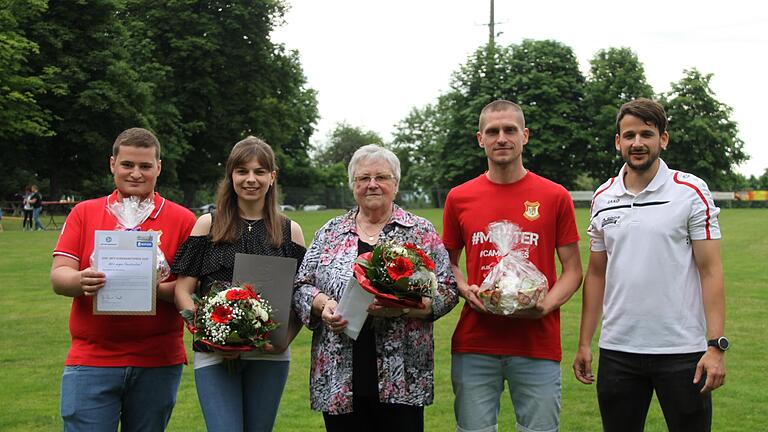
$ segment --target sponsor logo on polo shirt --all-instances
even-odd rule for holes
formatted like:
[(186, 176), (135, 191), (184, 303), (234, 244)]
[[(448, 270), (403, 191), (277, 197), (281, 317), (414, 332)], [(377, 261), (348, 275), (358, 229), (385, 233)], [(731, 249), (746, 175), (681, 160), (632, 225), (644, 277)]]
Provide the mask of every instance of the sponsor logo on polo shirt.
[(620, 216), (607, 216), (602, 219), (601, 224), (601, 228), (602, 228), (608, 225), (614, 224), (614, 225), (618, 224), (619, 220), (620, 220)]
[(539, 218), (539, 209), (540, 203), (536, 202), (524, 201), (525, 208), (525, 212), (524, 210), (523, 216), (527, 219), (531, 221), (535, 220)]

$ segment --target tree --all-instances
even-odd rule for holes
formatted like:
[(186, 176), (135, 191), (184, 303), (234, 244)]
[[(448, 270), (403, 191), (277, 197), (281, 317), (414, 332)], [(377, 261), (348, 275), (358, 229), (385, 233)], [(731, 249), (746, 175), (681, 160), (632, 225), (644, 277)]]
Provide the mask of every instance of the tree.
[(713, 190), (728, 190), (736, 175), (734, 168), (749, 158), (744, 152), (742, 140), (738, 138), (738, 124), (730, 119), (732, 109), (717, 100), (710, 86), (712, 74), (703, 74), (695, 69), (684, 71), (684, 77), (679, 81), (672, 84), (672, 90), (666, 95), (667, 101), (665, 107), (669, 121), (669, 146), (662, 156), (670, 166), (693, 174), (704, 179)]
[(524, 157), (526, 167), (536, 173), (559, 183), (568, 189), (572, 188), (584, 165), (584, 150), (589, 143), (586, 114), (582, 108), (583, 104), (585, 81), (578, 67), (578, 62), (571, 48), (559, 42), (551, 40), (525, 40), (519, 45), (511, 47), (512, 51), (511, 71), (512, 83), (509, 95), (523, 107), (530, 136)]
[(409, 181), (419, 181), (423, 190), (435, 188), (446, 189), (475, 177), (487, 168), (487, 161), (477, 142), (478, 116), (484, 106), (495, 99), (507, 99), (520, 103), (525, 113), (527, 126), (531, 131), (531, 139), (524, 154), (525, 166), (568, 187), (574, 183), (582, 165), (581, 154), (586, 142), (585, 115), (580, 109), (584, 90), (584, 81), (572, 50), (559, 42), (526, 40), (519, 45), (513, 45), (507, 48), (491, 44), (480, 48), (453, 74), (450, 90), (439, 97), (437, 102), (422, 109), (414, 109), (397, 127), (395, 142), (398, 149), (408, 149), (412, 155), (409, 161), (419, 171), (408, 177)]
[(327, 144), (319, 149), (319, 153), (317, 159), (319, 166), (330, 165), (341, 162), (345, 169), (349, 162), (354, 152), (361, 147), (368, 144), (374, 144), (383, 145), (383, 139), (375, 132), (341, 122), (329, 133)]
[(297, 54), (271, 42), (269, 34), (282, 17), (285, 9), (283, 2), (275, 0), (233, 2), (209, 0), (177, 0), (160, 3), (148, 0), (129, 0), (128, 10), (133, 20), (143, 21), (144, 39), (151, 40), (153, 59), (168, 69), (168, 77), (157, 89), (158, 99), (171, 101), (180, 118), (168, 131), (173, 140), (183, 144), (184, 154), (177, 171), (186, 204), (193, 205), (197, 189), (211, 185), (221, 177), (223, 165), (232, 146), (247, 135), (258, 135), (271, 145), (275, 151), (281, 171), (280, 182), (284, 185), (304, 185), (312, 178), (313, 172), (308, 155), (309, 141), (317, 115), (315, 92), (307, 87)]
[(31, 70), (28, 65), (29, 58), (36, 56), (39, 50), (38, 46), (25, 35), (23, 28), (38, 18), (46, 10), (46, 2), (42, 0), (23, 2), (0, 0), (0, 153), (13, 157), (5, 157), (0, 160), (0, 171), (3, 175), (0, 179), (0, 198), (14, 198), (13, 194), (21, 191), (25, 183), (34, 178), (35, 173), (29, 169), (30, 161), (26, 157), (30, 152), (25, 137), (48, 136), (53, 133), (49, 127), (50, 116), (37, 102), (38, 97), (46, 91), (45, 71), (40, 75)]
[(416, 191), (430, 190), (445, 187), (439, 183), (442, 172), (442, 168), (434, 155), (442, 151), (446, 127), (444, 126), (447, 110), (442, 109), (440, 101), (445, 99), (441, 97), (435, 105), (429, 104), (422, 108), (413, 108), (407, 117), (398, 123), (393, 138), (393, 150), (401, 161), (401, 176), (400, 189)]
[(44, 0), (35, 0), (27, 2), (0, 0), (0, 141), (14, 140), (26, 135), (41, 136), (51, 135), (48, 125), (49, 116), (37, 105), (37, 97), (45, 91), (45, 84), (41, 76), (36, 75), (27, 67), (28, 59), (38, 54), (38, 45), (26, 37), (21, 27), (34, 20), (45, 11), (47, 5)]
[(643, 65), (629, 48), (610, 48), (598, 51), (590, 61), (590, 71), (587, 81), (583, 106), (589, 122), (589, 140), (583, 153), (585, 158), (585, 172), (594, 180), (590, 187), (594, 188), (606, 179), (615, 175), (623, 163), (615, 151), (614, 140), (616, 133), (615, 122), (620, 105), (640, 97), (653, 98), (653, 90), (646, 80)]
[(145, 126), (151, 123), (147, 116), (152, 99), (152, 89), (142, 84), (137, 73), (128, 63), (127, 34), (118, 14), (123, 2), (117, 0), (64, 0), (50, 3), (47, 10), (24, 30), (29, 38), (39, 46), (39, 54), (30, 60), (30, 68), (36, 76), (52, 71), (47, 79), (50, 90), (38, 97), (39, 106), (51, 114), (50, 128), (56, 136), (30, 139), (29, 148), (35, 170), (40, 178), (50, 180), (50, 195), (73, 190), (85, 196), (104, 193), (109, 187), (107, 167), (107, 159), (111, 152), (111, 144), (118, 133), (130, 126)]

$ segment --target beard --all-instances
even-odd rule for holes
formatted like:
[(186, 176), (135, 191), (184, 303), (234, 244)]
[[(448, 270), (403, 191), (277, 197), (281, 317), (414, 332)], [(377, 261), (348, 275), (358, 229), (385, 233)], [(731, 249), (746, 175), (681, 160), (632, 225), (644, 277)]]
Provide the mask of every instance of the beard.
[(644, 172), (651, 168), (654, 164), (659, 158), (660, 152), (655, 152), (650, 149), (645, 153), (647, 157), (645, 161), (641, 162), (634, 162), (632, 158), (633, 153), (627, 153), (623, 158), (626, 163), (633, 171), (640, 172)]

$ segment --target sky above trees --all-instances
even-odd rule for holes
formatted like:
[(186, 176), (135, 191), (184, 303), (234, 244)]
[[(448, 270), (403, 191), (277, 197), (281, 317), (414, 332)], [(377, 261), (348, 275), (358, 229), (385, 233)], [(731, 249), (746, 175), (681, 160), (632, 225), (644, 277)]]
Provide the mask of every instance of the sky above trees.
[[(385, 2), (350, 0), (319, 2), (311, 0), (289, 0), (285, 23), (274, 32), (273, 39), (291, 49), (298, 49), (309, 86), (318, 91), (320, 120), (312, 142), (324, 142), (336, 123), (344, 121), (376, 132), (388, 140), (395, 131), (394, 125), (405, 117), (411, 109), (435, 102), (438, 95), (449, 90), (451, 76), (488, 37), (488, 1), (470, 0), (392, 0)], [(521, 5), (515, 2), (497, 1), (495, 8), (497, 43), (503, 45), (518, 44), (524, 39), (554, 39), (572, 48), (583, 73), (588, 75), (590, 59), (600, 50), (615, 47), (629, 47), (644, 66), (648, 82), (656, 93), (667, 92), (685, 76), (684, 71), (695, 68), (704, 74), (712, 73), (711, 86), (718, 100), (733, 108), (732, 119), (738, 123), (739, 135), (752, 159), (739, 167), (741, 174), (760, 176), (768, 165), (768, 149), (762, 135), (763, 105), (768, 98), (768, 88), (762, 85), (763, 53), (768, 51), (768, 39), (762, 25), (768, 21), (768, 11), (757, 3), (739, 2), (728, 4), (711, 0), (674, 2), (651, 0), (639, 4), (630, 2), (542, 0)]]

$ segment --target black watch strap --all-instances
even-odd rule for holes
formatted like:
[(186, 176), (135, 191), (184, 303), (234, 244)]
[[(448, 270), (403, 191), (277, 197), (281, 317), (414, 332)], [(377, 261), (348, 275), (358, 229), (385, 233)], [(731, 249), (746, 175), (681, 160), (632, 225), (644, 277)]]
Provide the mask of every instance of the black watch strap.
[(730, 343), (728, 339), (724, 336), (721, 337), (713, 339), (711, 339), (707, 341), (707, 345), (710, 346), (715, 347), (724, 352), (728, 350), (730, 346)]

